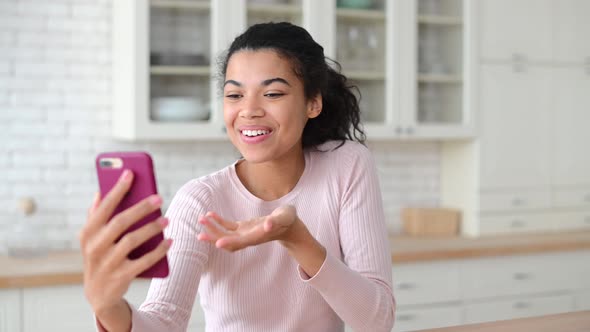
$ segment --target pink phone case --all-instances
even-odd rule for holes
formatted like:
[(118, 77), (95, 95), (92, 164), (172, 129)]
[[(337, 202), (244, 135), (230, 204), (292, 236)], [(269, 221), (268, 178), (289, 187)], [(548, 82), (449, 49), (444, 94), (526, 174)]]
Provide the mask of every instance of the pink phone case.
[[(142, 152), (108, 152), (99, 154), (95, 160), (101, 197), (104, 197), (114, 186), (125, 169), (133, 170), (134, 176), (132, 187), (115, 210), (113, 216), (126, 209), (134, 205), (150, 195), (157, 194), (157, 189), (152, 159), (148, 153)], [(138, 277), (143, 278), (162, 278), (168, 276), (169, 272), (167, 257), (165, 256), (153, 266), (141, 273)], [(158, 246), (160, 242), (164, 239), (163, 234), (159, 234), (151, 238), (135, 249), (127, 256), (131, 259), (136, 259), (151, 251)], [(131, 232), (156, 219), (162, 215), (160, 209), (151, 213), (130, 227), (125, 233)], [(102, 167), (99, 162), (105, 158), (120, 158), (124, 164), (117, 168)]]

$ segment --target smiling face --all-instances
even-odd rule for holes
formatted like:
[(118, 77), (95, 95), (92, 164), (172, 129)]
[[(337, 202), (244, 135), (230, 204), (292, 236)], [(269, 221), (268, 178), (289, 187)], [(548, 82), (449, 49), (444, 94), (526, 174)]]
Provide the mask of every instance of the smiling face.
[(301, 140), (303, 130), (308, 119), (318, 116), (321, 110), (321, 95), (306, 101), (302, 80), (295, 73), (290, 62), (272, 50), (263, 49), (255, 51), (246, 50), (238, 51), (232, 55), (228, 62), (224, 84), (224, 119), (229, 138), (247, 161), (255, 163), (265, 162), (290, 157), (301, 153), (302, 149)]

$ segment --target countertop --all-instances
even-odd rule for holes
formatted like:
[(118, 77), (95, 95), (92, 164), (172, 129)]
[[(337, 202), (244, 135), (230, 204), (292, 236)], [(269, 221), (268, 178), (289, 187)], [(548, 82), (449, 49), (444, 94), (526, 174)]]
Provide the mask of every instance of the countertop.
[[(451, 237), (432, 237), (426, 238), (403, 236), (394, 236), (390, 237), (392, 250), (392, 262), (396, 264), (442, 260), (476, 258), (496, 256), (541, 253), (546, 252), (579, 250), (590, 249), (590, 230), (581, 232), (555, 233), (479, 237), (475, 238)], [(55, 252), (43, 257), (31, 258), (19, 258), (0, 256), (0, 288), (37, 287), (64, 284), (78, 284), (82, 282), (83, 264), (81, 254), (75, 250), (64, 252)]]
[(532, 331), (539, 332), (585, 332), (590, 331), (590, 311), (581, 311), (568, 313), (516, 319), (492, 322), (442, 328), (423, 330), (419, 332), (512, 332)]

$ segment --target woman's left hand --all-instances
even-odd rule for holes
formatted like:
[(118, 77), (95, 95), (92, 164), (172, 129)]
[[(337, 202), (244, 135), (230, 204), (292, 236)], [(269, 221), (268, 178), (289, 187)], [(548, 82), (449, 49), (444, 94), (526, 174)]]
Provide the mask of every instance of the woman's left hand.
[(199, 240), (211, 242), (215, 244), (217, 248), (221, 248), (230, 251), (236, 251), (246, 247), (256, 245), (275, 240), (287, 241), (294, 236), (295, 229), (299, 228), (298, 223), (302, 223), (299, 219), (293, 206), (284, 206), (276, 209), (269, 215), (244, 221), (229, 221), (222, 218), (214, 212), (209, 212), (204, 216), (199, 219), (199, 223), (205, 226), (205, 232), (201, 232), (198, 236)]

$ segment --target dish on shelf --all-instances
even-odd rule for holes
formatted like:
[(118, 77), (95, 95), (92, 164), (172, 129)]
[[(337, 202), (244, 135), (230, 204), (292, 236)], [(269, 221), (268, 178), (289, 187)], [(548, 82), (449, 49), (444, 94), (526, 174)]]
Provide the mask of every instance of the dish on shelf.
[(208, 105), (198, 98), (190, 97), (156, 97), (152, 99), (151, 106), (151, 119), (155, 121), (170, 122), (204, 121), (209, 119), (210, 113)]
[(204, 54), (192, 54), (158, 53), (152, 52), (150, 55), (150, 65), (173, 66), (203, 66), (209, 64), (207, 58)]
[(363, 9), (367, 9), (372, 7), (373, 5), (373, 0), (338, 0), (336, 5), (340, 8), (346, 8)]

